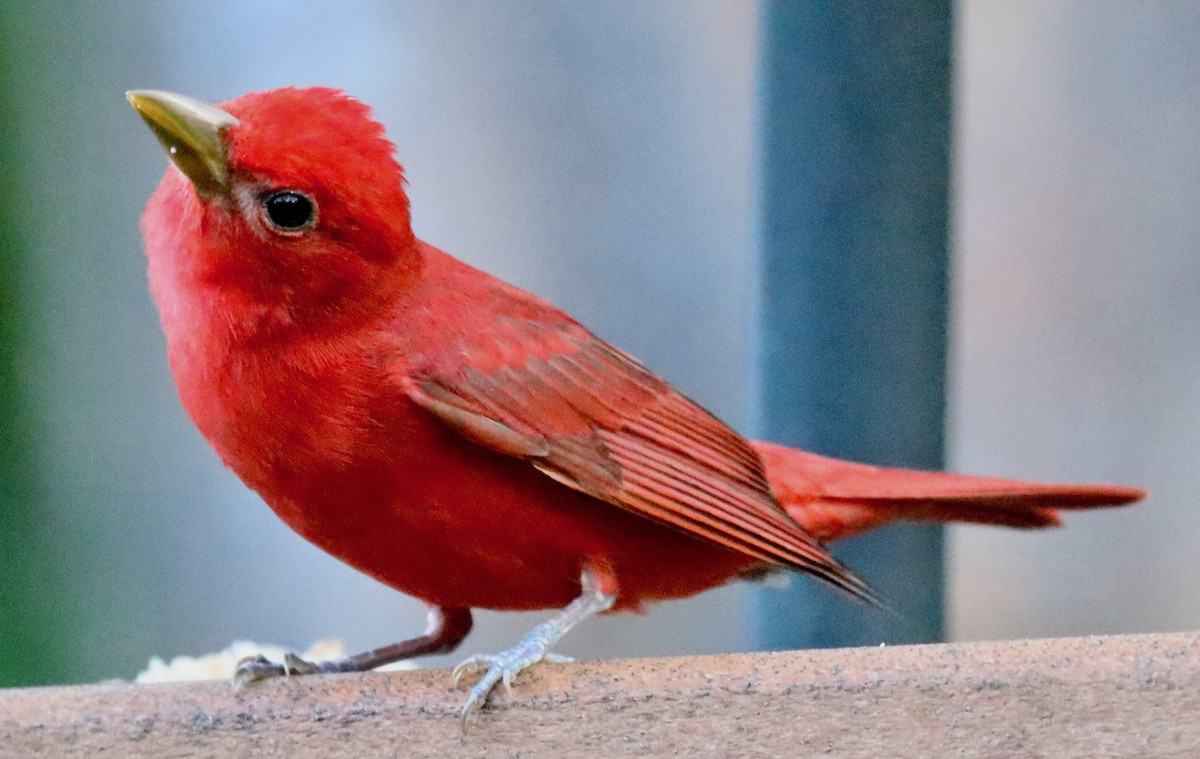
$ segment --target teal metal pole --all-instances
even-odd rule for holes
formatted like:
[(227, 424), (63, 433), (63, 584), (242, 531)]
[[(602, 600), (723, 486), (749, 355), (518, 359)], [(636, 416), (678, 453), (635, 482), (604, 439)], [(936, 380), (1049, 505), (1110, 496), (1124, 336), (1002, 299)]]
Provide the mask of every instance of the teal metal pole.
[[(950, 0), (846, 2), (769, 0), (763, 8), (762, 108), (762, 252), (759, 351), (759, 436), (821, 453), (877, 464), (938, 468), (942, 465), (946, 354), (952, 23)], [(756, 594), (751, 636), (759, 648), (820, 647), (937, 640), (943, 636), (943, 540), (941, 528), (903, 526), (837, 544), (835, 552), (864, 576), (899, 614), (868, 609), (804, 578), (784, 590), (763, 589)]]

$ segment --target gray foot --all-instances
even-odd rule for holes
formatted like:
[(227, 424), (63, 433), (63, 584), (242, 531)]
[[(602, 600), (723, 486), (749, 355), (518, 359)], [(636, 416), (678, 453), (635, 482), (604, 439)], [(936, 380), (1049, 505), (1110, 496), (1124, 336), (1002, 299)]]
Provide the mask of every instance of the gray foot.
[(483, 676), (471, 690), (461, 712), (464, 728), (470, 715), (481, 708), (496, 685), (501, 682), (511, 697), (511, 680), (521, 672), (539, 662), (563, 663), (573, 661), (572, 657), (549, 653), (549, 648), (559, 636), (559, 630), (551, 623), (545, 623), (534, 628), (514, 647), (498, 654), (490, 655), (475, 655), (461, 662), (452, 672), (453, 681), (456, 685), (465, 674), (484, 672)]

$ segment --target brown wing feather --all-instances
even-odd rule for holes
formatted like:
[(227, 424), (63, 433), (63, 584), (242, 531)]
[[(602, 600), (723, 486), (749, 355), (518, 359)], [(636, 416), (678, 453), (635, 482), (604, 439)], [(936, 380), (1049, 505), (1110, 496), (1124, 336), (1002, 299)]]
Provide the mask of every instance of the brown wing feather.
[[(538, 330), (538, 345), (554, 347), (526, 360), (523, 366), (494, 367), (496, 353), (508, 354), (503, 345), (488, 351), (490, 374), (473, 368), (469, 349), (455, 351), (455, 367), (421, 368), (409, 375), (410, 397), (469, 438), (505, 454), (525, 458), (540, 471), (573, 489), (761, 560), (810, 573), (860, 598), (873, 599), (868, 588), (785, 513), (768, 486), (760, 456), (742, 437), (626, 355), (574, 325), (543, 326), (524, 322), (514, 336), (527, 338), (529, 330)], [(497, 432), (496, 424), (518, 437)], [(483, 418), (470, 423), (470, 414)]]

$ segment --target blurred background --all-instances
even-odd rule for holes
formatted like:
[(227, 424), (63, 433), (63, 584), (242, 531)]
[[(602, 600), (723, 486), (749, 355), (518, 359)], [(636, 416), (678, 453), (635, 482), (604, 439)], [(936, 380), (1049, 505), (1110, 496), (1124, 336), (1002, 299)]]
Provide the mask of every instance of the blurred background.
[[(241, 637), (300, 647), (319, 637), (341, 637), (354, 651), (410, 636), (423, 628), (424, 606), (349, 570), (294, 535), (217, 460), (179, 407), (145, 280), (137, 219), (167, 160), (122, 96), (129, 87), (167, 88), (215, 101), (288, 83), (337, 85), (374, 106), (408, 171), (417, 234), (461, 258), (547, 298), (655, 369), (748, 435), (761, 423), (762, 373), (756, 367), (761, 266), (761, 60), (766, 6), (751, 0), (360, 2), (73, 3), (0, 5), (0, 529), (0, 686), (133, 677), (151, 655), (212, 652)], [(1032, 479), (1123, 482), (1151, 489), (1151, 501), (1128, 510), (1071, 516), (1067, 529), (1036, 534), (958, 526), (946, 533), (946, 631), (953, 640), (1199, 628), (1200, 519), (1200, 254), (1200, 3), (981, 0), (954, 3), (947, 450), (949, 469)], [(762, 597), (741, 586), (582, 626), (561, 649), (585, 657), (747, 650), (761, 645), (754, 632)], [(505, 648), (545, 614), (482, 614), (464, 651)]]

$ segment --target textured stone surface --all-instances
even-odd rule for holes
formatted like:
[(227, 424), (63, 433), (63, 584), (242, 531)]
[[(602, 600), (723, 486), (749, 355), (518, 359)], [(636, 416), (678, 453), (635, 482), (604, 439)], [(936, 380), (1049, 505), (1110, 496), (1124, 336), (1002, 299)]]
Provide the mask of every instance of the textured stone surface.
[(451, 688), (445, 670), (309, 677), (265, 683), (235, 694), (226, 683), (151, 685), (110, 684), (0, 691), (0, 756), (250, 756), (343, 757), (386, 756), (613, 757), (659, 755), (890, 757), (1198, 757), (1200, 746), (1200, 633), (1187, 633), (613, 661), (540, 667), (518, 679), (513, 699), (497, 692), (492, 706), (461, 733), (457, 714), (466, 691)]

